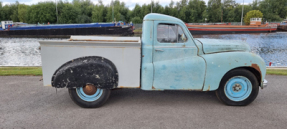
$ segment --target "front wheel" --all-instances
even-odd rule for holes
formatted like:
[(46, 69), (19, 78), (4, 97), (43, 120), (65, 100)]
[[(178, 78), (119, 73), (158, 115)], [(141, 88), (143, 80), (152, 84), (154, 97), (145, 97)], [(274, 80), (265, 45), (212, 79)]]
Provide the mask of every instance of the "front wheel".
[(245, 69), (237, 69), (229, 72), (224, 76), (220, 83), (219, 89), (216, 92), (216, 94), (219, 100), (220, 100), (227, 105), (234, 106), (244, 106), (249, 104), (254, 101), (258, 94), (259, 90), (259, 85), (257, 80), (254, 74), (251, 72)]
[(107, 100), (109, 98), (110, 94), (110, 90), (108, 89), (102, 89), (98, 88), (93, 85), (89, 84), (87, 84), (87, 85), (83, 87), (71, 88), (69, 90), (69, 94), (72, 100), (78, 105), (85, 108), (94, 108), (102, 106)]

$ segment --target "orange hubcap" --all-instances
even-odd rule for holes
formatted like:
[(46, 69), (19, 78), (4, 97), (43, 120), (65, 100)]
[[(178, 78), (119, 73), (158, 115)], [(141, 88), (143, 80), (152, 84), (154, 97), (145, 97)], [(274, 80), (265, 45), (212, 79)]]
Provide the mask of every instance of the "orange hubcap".
[(83, 87), (83, 89), (84, 93), (88, 95), (92, 95), (96, 93), (97, 89), (94, 85), (88, 84), (87, 85)]

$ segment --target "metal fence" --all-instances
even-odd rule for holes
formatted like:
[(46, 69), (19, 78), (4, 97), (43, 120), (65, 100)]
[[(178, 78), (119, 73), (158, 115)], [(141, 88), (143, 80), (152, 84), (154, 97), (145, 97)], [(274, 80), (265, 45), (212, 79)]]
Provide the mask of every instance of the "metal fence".
[[(223, 23), (219, 22), (217, 23), (186, 23), (189, 25), (213, 25), (218, 24), (216, 25), (225, 24), (230, 25), (228, 24), (233, 25), (241, 25), (241, 22), (221, 22)], [(245, 24), (244, 22), (243, 25)]]
[(133, 24), (136, 31), (136, 29), (142, 29), (142, 24)]

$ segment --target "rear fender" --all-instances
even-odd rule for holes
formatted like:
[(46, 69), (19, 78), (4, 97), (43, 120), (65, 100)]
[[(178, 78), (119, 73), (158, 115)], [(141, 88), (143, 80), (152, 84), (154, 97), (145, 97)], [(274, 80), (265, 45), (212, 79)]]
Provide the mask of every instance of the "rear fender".
[(92, 84), (96, 86), (97, 88), (110, 89), (116, 88), (118, 85), (118, 73), (116, 68), (114, 64), (109, 60), (105, 58), (101, 57), (94, 56), (90, 56), (88, 57), (83, 57), (72, 60), (66, 63), (56, 70), (57, 71), (53, 74), (52, 81), (52, 86), (56, 88), (62, 88), (66, 87), (67, 88), (82, 87), (86, 85), (87, 84)]

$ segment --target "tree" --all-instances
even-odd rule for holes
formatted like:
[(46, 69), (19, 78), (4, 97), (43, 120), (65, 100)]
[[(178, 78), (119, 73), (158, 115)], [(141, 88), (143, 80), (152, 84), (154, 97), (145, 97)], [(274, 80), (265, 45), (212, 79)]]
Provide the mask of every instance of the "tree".
[(91, 18), (86, 15), (78, 15), (77, 19), (76, 20), (77, 23), (91, 23), (92, 22)]
[(0, 21), (4, 20), (3, 17), (4, 14), (2, 10), (2, 2), (0, 0)]
[(223, 0), (223, 6), (222, 4), (223, 10), (222, 8), (223, 13), (222, 11), (223, 16), (221, 17), (223, 17), (223, 21), (226, 22), (234, 22), (235, 20), (235, 7), (239, 5), (237, 4), (236, 4), (235, 0)]
[(31, 5), (31, 6), (28, 10), (28, 23), (34, 23), (34, 24), (39, 22), (40, 23), (48, 23), (48, 22), (52, 23), (56, 23), (56, 7), (55, 3), (51, 2), (39, 2), (39, 3), (35, 5)]
[(203, 22), (205, 21), (205, 17), (202, 16), (204, 16), (203, 14), (206, 10), (206, 5), (204, 1), (200, 0), (190, 0), (187, 6), (187, 10), (188, 10), (186, 14), (188, 17), (186, 22)]
[(252, 10), (259, 10), (259, 1), (258, 0), (254, 0), (251, 5), (252, 6)]
[(164, 14), (176, 17), (178, 16), (178, 12), (177, 7), (174, 6), (175, 4), (173, 0), (171, 0), (170, 4), (164, 8)]
[(287, 14), (287, 0), (264, 0), (260, 2), (259, 9), (264, 14), (264, 18), (268, 20), (269, 21), (280, 21), (284, 18), (286, 18)]
[(221, 20), (222, 13), (221, 4), (221, 0), (209, 0), (208, 2), (208, 6), (207, 10), (208, 16), (209, 17), (208, 20), (212, 22), (220, 22)]
[(262, 18), (263, 16), (262, 12), (258, 10), (254, 10), (250, 11), (245, 15), (244, 20), (245, 24), (249, 25), (250, 23), (250, 18)]
[(28, 22), (28, 17), (27, 13), (29, 6), (24, 4), (19, 4), (18, 7), (18, 18), (20, 22)]
[(188, 11), (186, 7), (187, 6), (183, 6), (179, 11), (178, 18), (184, 21), (185, 22), (187, 22), (188, 19), (186, 13), (187, 15)]
[(132, 18), (136, 17), (143, 18), (142, 13), (141, 14), (142, 9), (140, 5), (136, 4), (133, 10), (132, 11), (131, 17), (134, 17)]
[(158, 3), (160, 2), (157, 2), (153, 4), (153, 13), (159, 13), (163, 14), (164, 12), (164, 8)]
[(12, 21), (17, 22), (19, 21), (18, 14), (18, 7), (19, 3), (17, 0), (15, 4), (11, 4), (10, 7), (10, 8), (12, 11), (13, 12), (11, 16), (10, 17)]
[(142, 23), (143, 22), (141, 18), (139, 17), (135, 17), (130, 20), (134, 23)]
[[(234, 19), (234, 22), (240, 22), (241, 21), (242, 11), (242, 5), (239, 5), (235, 7), (234, 12), (234, 17), (235, 15)], [(249, 5), (244, 5), (244, 10), (243, 15), (244, 17), (247, 13), (248, 12), (252, 10), (252, 7)]]
[(70, 3), (66, 2), (67, 3), (62, 3), (61, 10), (59, 10), (59, 23), (77, 23), (77, 19), (79, 14), (80, 14), (80, 10), (74, 6)]
[(93, 4), (90, 0), (73, 0), (72, 2), (75, 7), (80, 10), (80, 14), (78, 15), (85, 15), (89, 17), (90, 17), (92, 16)]
[(112, 17), (113, 7), (114, 9), (114, 17), (116, 20), (117, 21), (122, 21), (127, 22), (129, 20), (128, 13), (129, 10), (126, 6), (125, 8), (125, 3), (123, 2), (118, 1), (120, 0), (116, 0), (112, 2), (111, 3), (108, 8), (107, 10), (106, 21), (109, 22), (113, 21)]
[(107, 11), (107, 9), (103, 4), (101, 0), (99, 2), (99, 4), (95, 5), (94, 9), (93, 7), (92, 16), (92, 21), (95, 22), (102, 22), (106, 21), (105, 19)]

